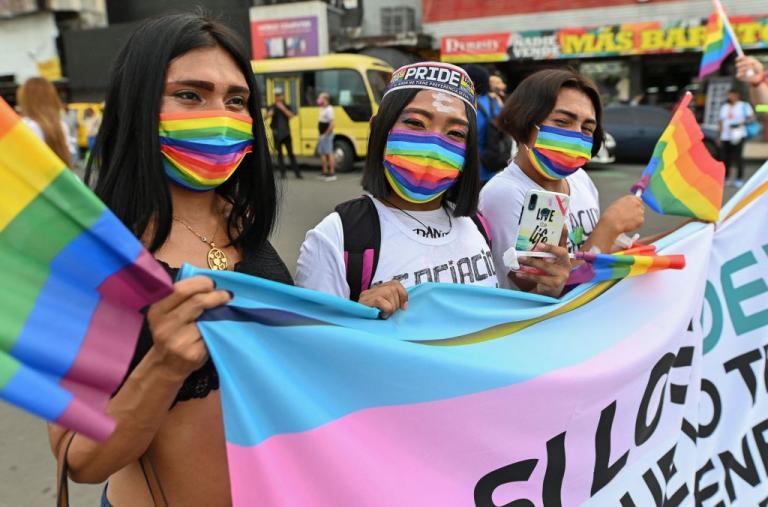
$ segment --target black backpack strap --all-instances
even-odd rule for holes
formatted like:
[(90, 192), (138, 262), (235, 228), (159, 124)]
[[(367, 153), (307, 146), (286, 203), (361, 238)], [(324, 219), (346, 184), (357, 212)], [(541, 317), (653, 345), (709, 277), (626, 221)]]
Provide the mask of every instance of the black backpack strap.
[(470, 216), (470, 217), (486, 241), (489, 247), (493, 246), (492, 245), (492, 234), (489, 225), (487, 221), (480, 212), (478, 212)]
[(334, 210), (340, 215), (344, 237), (344, 253), (346, 272), (346, 279), (350, 289), (350, 300), (358, 301), (361, 293), (369, 288), (378, 263), (381, 240), (381, 227), (378, 213), (372, 199), (366, 196), (339, 204)]

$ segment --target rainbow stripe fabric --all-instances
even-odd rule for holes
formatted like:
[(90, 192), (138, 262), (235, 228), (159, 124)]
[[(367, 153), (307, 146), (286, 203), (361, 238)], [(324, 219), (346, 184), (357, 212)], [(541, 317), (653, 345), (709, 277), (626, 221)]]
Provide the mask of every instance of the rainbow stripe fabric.
[(571, 174), (589, 161), (592, 157), (593, 138), (578, 132), (545, 125), (540, 125), (538, 132), (537, 139), (532, 149), (527, 150), (530, 160), (536, 170), (548, 179), (561, 179)]
[(167, 176), (176, 183), (191, 190), (206, 191), (219, 186), (231, 176), (247, 153), (252, 152), (252, 119), (247, 115), (218, 110), (216, 111), (164, 113), (160, 115), (160, 139), (161, 151), (164, 156), (164, 165)]
[(20, 119), (6, 103), (0, 99), (0, 264), (4, 268), (0, 283), (0, 398), (53, 422), (71, 428), (99, 441), (105, 439), (114, 428), (114, 422), (104, 414), (104, 408), (126, 372), (143, 319), (139, 310), (171, 291), (171, 280), (162, 268), (123, 225)]
[(387, 180), (395, 192), (402, 198), (414, 203), (423, 203), (433, 200), (451, 187), (463, 170), (465, 158), (465, 146), (443, 135), (416, 131), (393, 129), (389, 134), (383, 162)]
[[(578, 252), (575, 257), (586, 262), (574, 268), (566, 284), (570, 285), (590, 282), (599, 282), (637, 276), (666, 269), (684, 269), (685, 263), (685, 255), (655, 255), (655, 250), (651, 247), (652, 251), (634, 249), (616, 254), (596, 254), (585, 252)], [(642, 251), (643, 255), (633, 254), (637, 251)]]
[(721, 15), (718, 9), (708, 19), (702, 58), (700, 64), (699, 76), (700, 78), (717, 71), (720, 67), (722, 63), (735, 49), (735, 44), (730, 32), (727, 28), (728, 20)]
[(713, 158), (703, 143), (703, 134), (692, 112), (688, 106), (692, 98), (691, 92), (687, 92), (676, 109), (668, 125), (662, 134), (655, 148), (651, 159), (638, 182), (632, 188), (633, 193), (641, 189), (643, 201), (657, 213), (691, 217), (701, 220), (713, 222), (717, 220), (722, 206), (725, 169), (723, 164)]

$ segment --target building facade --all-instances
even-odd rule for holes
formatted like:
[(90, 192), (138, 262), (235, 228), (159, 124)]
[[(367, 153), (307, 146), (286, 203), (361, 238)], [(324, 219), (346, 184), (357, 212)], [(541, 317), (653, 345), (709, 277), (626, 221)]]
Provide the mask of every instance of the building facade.
[[(512, 86), (537, 69), (555, 66), (571, 66), (590, 76), (598, 84), (607, 103), (640, 100), (646, 103), (668, 105), (675, 102), (684, 89), (704, 92), (707, 83), (700, 83), (697, 77), (707, 18), (714, 8), (709, 0), (540, 0), (534, 3), (510, 0), (422, 0), (424, 27), (440, 45), (442, 60), (452, 62), (481, 62), (505, 75)], [(768, 4), (763, 0), (722, 0), (744, 49), (762, 59), (768, 60)], [(732, 59), (722, 70), (723, 75), (733, 74)]]

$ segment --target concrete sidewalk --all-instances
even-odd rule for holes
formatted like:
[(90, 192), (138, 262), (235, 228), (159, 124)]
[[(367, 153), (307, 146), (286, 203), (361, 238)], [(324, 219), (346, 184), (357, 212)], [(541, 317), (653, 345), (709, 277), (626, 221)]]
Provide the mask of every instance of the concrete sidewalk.
[(768, 142), (747, 142), (745, 146), (744, 153), (744, 158), (747, 160), (758, 160), (763, 161), (768, 160)]

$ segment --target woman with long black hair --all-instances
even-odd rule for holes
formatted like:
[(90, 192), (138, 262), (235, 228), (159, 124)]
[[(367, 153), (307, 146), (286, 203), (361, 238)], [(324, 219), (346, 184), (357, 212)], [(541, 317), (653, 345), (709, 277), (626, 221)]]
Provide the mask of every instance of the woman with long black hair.
[(446, 282), (498, 286), (483, 221), (476, 213), (480, 184), (474, 87), (465, 71), (452, 65), (433, 62), (423, 62), (403, 67), (394, 72), (377, 114), (372, 120), (363, 184), (369, 195), (342, 204), (308, 233), (301, 248), (297, 271), (297, 285), (352, 299), (380, 309), (385, 316), (408, 305), (406, 288), (425, 282)]
[[(181, 14), (150, 20), (136, 30), (117, 56), (107, 93), (103, 122), (94, 147), (93, 165), (99, 178), (94, 191), (150, 250), (172, 276), (184, 262), (214, 269), (231, 269), (291, 284), (291, 276), (268, 240), (276, 218), (277, 198), (257, 90), (247, 56), (233, 32), (219, 23), (199, 15)], [(52, 424), (49, 430), (53, 453), (68, 467), (70, 476), (77, 482), (96, 483), (108, 480), (101, 505), (229, 505), (230, 495), (218, 377), (194, 321), (206, 309), (227, 303), (232, 295), (216, 289), (208, 277), (194, 277), (175, 284), (173, 294), (151, 306), (128, 374), (106, 409), (118, 424), (108, 441), (97, 443)], [(89, 165), (87, 180), (93, 175)]]

